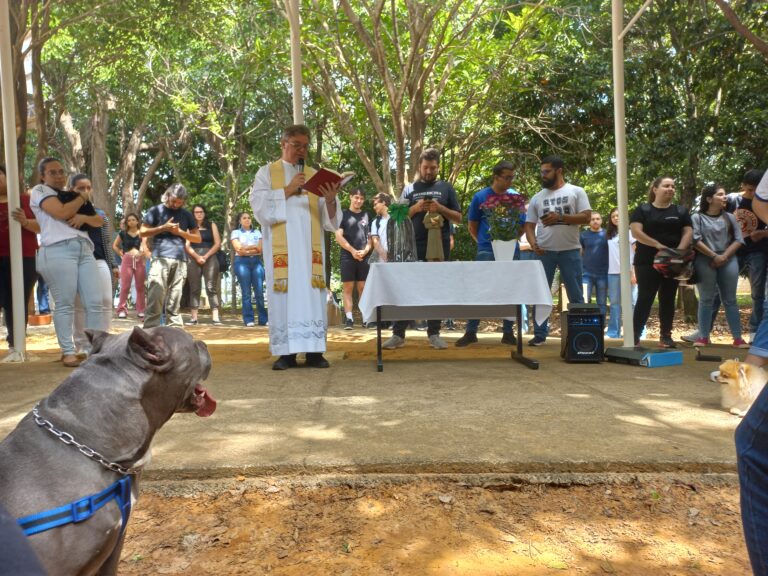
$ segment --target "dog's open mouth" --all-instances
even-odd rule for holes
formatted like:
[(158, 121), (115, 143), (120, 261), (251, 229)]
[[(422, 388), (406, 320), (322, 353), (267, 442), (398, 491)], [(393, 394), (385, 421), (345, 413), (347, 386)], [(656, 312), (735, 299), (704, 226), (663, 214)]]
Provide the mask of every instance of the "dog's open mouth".
[(194, 407), (194, 411), (198, 416), (205, 417), (209, 416), (216, 410), (216, 401), (208, 392), (206, 388), (199, 384), (198, 383), (195, 387), (193, 396), (191, 402)]

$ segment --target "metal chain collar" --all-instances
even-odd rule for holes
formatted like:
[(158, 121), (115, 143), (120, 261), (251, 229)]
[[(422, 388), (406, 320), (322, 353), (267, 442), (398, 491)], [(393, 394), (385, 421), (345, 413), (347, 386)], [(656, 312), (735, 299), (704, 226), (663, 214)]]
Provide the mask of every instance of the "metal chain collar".
[(106, 468), (112, 471), (125, 475), (130, 475), (137, 474), (142, 467), (126, 468), (116, 463), (107, 461), (100, 453), (76, 441), (71, 434), (58, 430), (51, 422), (40, 416), (38, 410), (39, 404), (36, 404), (32, 411), (36, 424), (44, 428), (59, 439), (65, 444), (75, 446), (82, 454), (99, 463)]

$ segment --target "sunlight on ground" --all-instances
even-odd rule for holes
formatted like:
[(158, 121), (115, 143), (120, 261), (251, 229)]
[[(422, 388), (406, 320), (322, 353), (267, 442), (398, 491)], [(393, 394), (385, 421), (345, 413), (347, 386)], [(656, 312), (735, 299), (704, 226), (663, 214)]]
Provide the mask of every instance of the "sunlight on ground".
[(327, 428), (323, 426), (310, 426), (304, 427), (296, 428), (292, 435), (304, 439), (323, 440), (342, 440), (346, 438), (346, 434), (339, 428)]

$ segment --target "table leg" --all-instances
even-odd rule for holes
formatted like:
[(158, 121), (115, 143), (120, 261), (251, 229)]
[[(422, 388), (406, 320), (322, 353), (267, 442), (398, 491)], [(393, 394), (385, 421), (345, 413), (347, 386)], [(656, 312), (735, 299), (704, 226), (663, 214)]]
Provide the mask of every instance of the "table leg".
[(523, 353), (522, 324), (522, 305), (517, 305), (517, 349), (512, 351), (511, 354), (512, 359), (521, 363), (531, 369), (535, 370), (539, 369), (539, 361), (525, 357)]
[(381, 332), (382, 326), (381, 311), (381, 307), (377, 306), (376, 310), (377, 330), (377, 372), (383, 372), (382, 347), (382, 339)]

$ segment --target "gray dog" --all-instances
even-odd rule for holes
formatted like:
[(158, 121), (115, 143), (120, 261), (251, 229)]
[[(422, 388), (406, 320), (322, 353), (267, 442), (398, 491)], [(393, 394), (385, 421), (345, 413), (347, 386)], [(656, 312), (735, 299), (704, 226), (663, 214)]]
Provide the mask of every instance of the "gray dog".
[[(208, 416), (215, 410), (216, 402), (199, 383), (209, 375), (211, 360), (206, 345), (178, 328), (161, 327), (145, 330), (137, 327), (131, 332), (113, 336), (103, 332), (89, 333), (93, 349), (92, 355), (30, 413), (0, 445), (0, 501), (16, 519), (44, 515), (38, 524), (59, 519), (55, 513), (66, 506), (73, 518), (67, 523), (32, 535), (27, 538), (50, 575), (116, 574), (130, 505), (138, 497), (137, 480), (142, 466), (149, 461), (151, 442), (157, 430), (177, 412), (194, 412), (200, 416)], [(113, 485), (117, 487), (111, 501), (103, 492)]]

